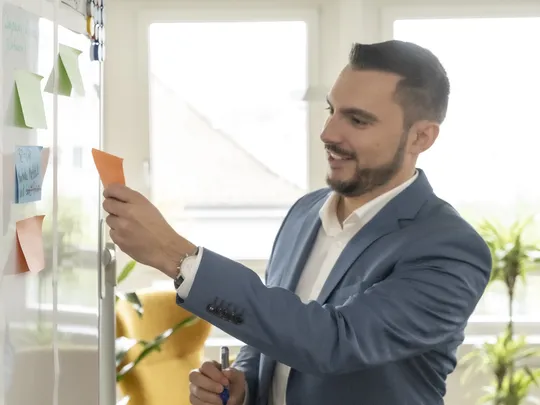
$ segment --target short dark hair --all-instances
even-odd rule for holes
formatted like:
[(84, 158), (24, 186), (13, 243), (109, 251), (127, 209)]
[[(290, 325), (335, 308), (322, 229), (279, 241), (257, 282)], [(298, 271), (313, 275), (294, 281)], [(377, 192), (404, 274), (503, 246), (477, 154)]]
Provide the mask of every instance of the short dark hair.
[(440, 123), (444, 121), (447, 112), (450, 87), (446, 71), (438, 59), (431, 51), (413, 43), (395, 40), (371, 44), (354, 44), (349, 54), (349, 66), (355, 70), (373, 70), (393, 73), (402, 77), (396, 88), (395, 96), (398, 103), (403, 109), (405, 118), (404, 124), (407, 129), (415, 122), (419, 120), (430, 120)]

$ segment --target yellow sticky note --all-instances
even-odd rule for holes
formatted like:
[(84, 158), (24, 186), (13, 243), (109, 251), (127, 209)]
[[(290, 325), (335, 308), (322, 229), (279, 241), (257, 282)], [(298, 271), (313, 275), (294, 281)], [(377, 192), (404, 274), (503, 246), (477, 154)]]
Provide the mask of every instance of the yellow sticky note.
[(16, 222), (17, 252), (17, 256), (16, 273), (34, 272), (39, 272), (45, 268), (45, 260), (42, 231), (42, 227), (44, 215), (39, 215)]
[(125, 185), (125, 180), (123, 166), (123, 159), (114, 155), (96, 149), (92, 149), (92, 155), (102, 183), (105, 188), (114, 183)]
[(41, 90), (41, 81), (43, 77), (34, 73), (22, 70), (16, 70), (14, 74), (17, 96), (24, 125), (30, 128), (34, 128), (47, 129), (47, 125), (43, 100)]
[[(80, 96), (84, 96), (85, 94), (84, 86), (82, 76), (80, 71), (78, 58), (82, 51), (62, 44), (59, 45), (58, 68), (58, 73), (57, 94), (65, 96), (71, 96), (73, 91)], [(54, 68), (45, 87), (45, 92), (53, 93), (54, 91), (53, 85), (54, 81)]]

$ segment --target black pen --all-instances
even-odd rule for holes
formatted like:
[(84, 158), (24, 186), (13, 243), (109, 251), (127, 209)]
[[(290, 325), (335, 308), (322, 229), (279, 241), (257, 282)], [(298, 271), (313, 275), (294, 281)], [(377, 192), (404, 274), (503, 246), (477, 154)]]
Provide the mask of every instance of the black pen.
[[(222, 348), (221, 346), (221, 369), (224, 370), (228, 369), (230, 365), (229, 364), (229, 349), (227, 346), (223, 346)], [(226, 405), (229, 399), (229, 391), (228, 387), (224, 387), (224, 388), (220, 395), (222, 402), (223, 405)]]

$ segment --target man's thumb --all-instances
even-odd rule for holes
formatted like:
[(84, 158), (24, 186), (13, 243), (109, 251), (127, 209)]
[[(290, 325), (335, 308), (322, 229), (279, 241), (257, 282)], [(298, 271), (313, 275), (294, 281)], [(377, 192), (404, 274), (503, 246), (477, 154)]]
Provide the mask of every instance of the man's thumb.
[(230, 382), (232, 384), (240, 382), (243, 380), (243, 373), (238, 370), (233, 368), (228, 368), (230, 369), (223, 370), (223, 372), (226, 377)]
[(229, 391), (230, 395), (228, 404), (236, 405), (243, 404), (246, 393), (246, 385), (244, 373), (234, 368), (230, 368), (223, 371), (223, 372), (230, 383)]

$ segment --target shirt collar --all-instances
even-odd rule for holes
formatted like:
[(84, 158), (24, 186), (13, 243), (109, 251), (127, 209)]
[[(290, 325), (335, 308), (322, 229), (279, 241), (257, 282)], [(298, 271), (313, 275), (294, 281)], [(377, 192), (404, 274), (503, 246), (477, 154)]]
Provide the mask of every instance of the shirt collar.
[(344, 221), (342, 227), (337, 217), (337, 206), (340, 197), (336, 192), (331, 192), (327, 199), (321, 208), (319, 213), (324, 231), (329, 236), (335, 236), (344, 230), (353, 228), (359, 229), (369, 222), (383, 207), (415, 181), (418, 176), (418, 170), (414, 175), (407, 181), (370, 201), (357, 209)]

